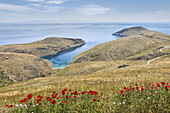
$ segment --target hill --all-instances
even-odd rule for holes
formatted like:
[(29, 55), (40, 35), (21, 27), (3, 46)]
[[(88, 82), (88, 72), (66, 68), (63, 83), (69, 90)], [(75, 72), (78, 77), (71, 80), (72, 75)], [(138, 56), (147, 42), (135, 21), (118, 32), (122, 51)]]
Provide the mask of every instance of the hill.
[(77, 47), (82, 45), (86, 42), (80, 39), (63, 38), (53, 37), (49, 37), (51, 38), (48, 38), (38, 41), (30, 43), (24, 44), (18, 44), (8, 45), (0, 46), (0, 52), (7, 52), (20, 53), (31, 54), (36, 56), (40, 56), (53, 55), (68, 49)]
[[(98, 45), (86, 51), (75, 57), (74, 58), (71, 63), (77, 63), (89, 61), (105, 61), (124, 60), (140, 60), (138, 59), (148, 60), (161, 55), (168, 54), (165, 52), (160, 52), (159, 49), (165, 46), (170, 44), (170, 37), (169, 35), (153, 31), (146, 30), (145, 28), (138, 28), (140, 29), (140, 33), (142, 32), (145, 34), (139, 34), (139, 32), (135, 33), (133, 33), (137, 31), (136, 30), (135, 28), (129, 28), (130, 32), (128, 32), (128, 34), (129, 36), (122, 37), (114, 41), (109, 42)], [(121, 34), (127, 34), (128, 29), (126, 29), (121, 31)], [(139, 35), (134, 35), (134, 34), (138, 34)], [(129, 33), (131, 32), (132, 34)]]
[[(0, 52), (0, 77), (1, 82), (0, 86), (4, 84), (8, 84), (11, 80), (16, 82), (17, 81), (21, 81), (37, 77), (44, 77), (50, 75), (53, 68), (51, 63), (47, 60), (43, 59), (33, 55), (22, 54), (18, 53), (10, 53)], [(3, 81), (5, 82), (2, 82)]]
[(153, 32), (143, 27), (139, 26), (140, 27), (135, 27), (127, 28), (112, 34), (113, 35), (123, 36), (127, 36), (138, 35), (150, 32)]

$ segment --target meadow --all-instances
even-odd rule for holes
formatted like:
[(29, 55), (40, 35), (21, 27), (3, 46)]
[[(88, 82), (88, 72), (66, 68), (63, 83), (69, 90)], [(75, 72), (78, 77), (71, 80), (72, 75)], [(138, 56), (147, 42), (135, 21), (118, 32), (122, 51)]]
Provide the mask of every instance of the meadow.
[[(99, 69), (93, 73), (85, 73), (81, 76), (78, 75), (62, 76), (60, 74), (52, 76), (54, 77), (37, 78), (17, 83), (12, 84), (8, 86), (0, 88), (0, 107), (1, 111), (14, 112), (28, 112), (32, 112), (36, 113), (41, 112), (100, 112), (155, 112), (162, 112), (166, 113), (170, 112), (169, 109), (170, 102), (169, 101), (170, 92), (169, 91), (169, 71), (170, 65), (169, 61), (169, 56), (165, 56), (161, 58), (154, 61), (148, 66), (139, 67), (133, 68), (124, 68), (115, 70), (112, 64), (105, 66), (109, 68), (100, 68), (101, 64)], [(29, 99), (29, 94), (33, 94), (33, 97)], [(54, 73), (60, 72), (61, 71), (56, 69)], [(63, 95), (63, 89), (66, 94)], [(84, 90), (85, 94), (81, 94)], [(13, 107), (9, 107), (10, 105), (14, 105)], [(19, 102), (23, 100), (26, 102)], [(37, 101), (39, 98), (41, 101)], [(75, 94), (70, 94), (76, 92)], [(56, 94), (57, 96), (53, 98)], [(93, 95), (91, 94), (93, 91)], [(71, 89), (71, 91), (68, 90)]]

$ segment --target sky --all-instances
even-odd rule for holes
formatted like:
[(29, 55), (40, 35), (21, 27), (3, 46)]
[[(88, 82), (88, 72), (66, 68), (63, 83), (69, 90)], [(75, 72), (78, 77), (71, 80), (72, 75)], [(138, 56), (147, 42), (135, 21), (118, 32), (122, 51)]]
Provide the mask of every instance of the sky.
[(130, 22), (134, 23), (139, 22), (156, 22), (163, 23), (170, 22), (170, 0), (0, 0), (0, 23), (17, 22), (17, 23), (28, 22), (45, 22), (68, 23), (100, 23), (109, 22)]

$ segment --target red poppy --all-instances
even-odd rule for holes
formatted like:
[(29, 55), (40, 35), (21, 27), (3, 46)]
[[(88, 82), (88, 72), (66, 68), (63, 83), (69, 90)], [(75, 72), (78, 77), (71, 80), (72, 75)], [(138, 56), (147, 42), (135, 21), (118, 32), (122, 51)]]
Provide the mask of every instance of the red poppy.
[(74, 100), (76, 97), (77, 96), (73, 96)]
[(115, 91), (112, 92), (115, 93)]
[(151, 85), (151, 83), (148, 84)]
[(54, 90), (53, 94), (57, 93), (55, 92)]
[(62, 104), (64, 101), (61, 101)]
[(125, 94), (122, 95), (125, 96)]
[(30, 93), (27, 97), (29, 98), (27, 99), (30, 99), (34, 96), (31, 94)]
[(50, 99), (50, 97), (47, 97), (46, 100)]
[(165, 88), (168, 92), (168, 86), (165, 86)]
[(161, 83), (164, 87), (165, 83), (165, 82), (161, 82)]
[(53, 99), (52, 104), (56, 104), (56, 101), (54, 100)]
[(138, 84), (135, 84), (136, 87)]
[(160, 87), (160, 84), (158, 82), (157, 86)]
[(139, 87), (136, 87), (136, 90), (139, 90)]
[(154, 87), (154, 89), (157, 89), (157, 87)]
[(55, 99), (60, 99), (62, 97), (58, 97)]
[(169, 83), (165, 83), (168, 85), (169, 85)]
[(101, 98), (100, 94), (98, 97)]
[(96, 99), (93, 99), (93, 102), (96, 102)]
[(102, 99), (105, 100), (105, 98)]
[(13, 106), (14, 105), (10, 105), (9, 108), (12, 108)]
[(68, 90), (71, 92), (71, 89)]
[(153, 83), (152, 87), (156, 86), (154, 85)]
[(69, 99), (69, 96), (64, 97), (67, 99)]
[(52, 101), (52, 98), (50, 98), (49, 101)]
[(39, 103), (42, 99), (40, 98), (36, 101)]
[(117, 91), (120, 92), (122, 94), (123, 94), (123, 90), (119, 90), (121, 91)]
[(39, 103), (39, 107), (40, 106), (43, 104)]
[(29, 98), (25, 98), (25, 99), (20, 101), (20, 103), (26, 102), (28, 99)]
[(9, 107), (9, 105), (5, 105), (5, 107)]
[(65, 101), (65, 105), (66, 104), (69, 102)]

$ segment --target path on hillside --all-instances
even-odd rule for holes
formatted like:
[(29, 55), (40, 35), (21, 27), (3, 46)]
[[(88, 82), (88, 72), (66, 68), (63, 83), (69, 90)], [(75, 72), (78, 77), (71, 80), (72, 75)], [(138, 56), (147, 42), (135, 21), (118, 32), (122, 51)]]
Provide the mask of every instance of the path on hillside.
[[(159, 57), (154, 58), (147, 61), (147, 63), (145, 65), (139, 65), (139, 66), (131, 66), (131, 67), (117, 68), (113, 70), (126, 69), (127, 68), (143, 67), (143, 66), (148, 66), (152, 62), (164, 56), (167, 56), (168, 54), (170, 54), (169, 52), (167, 52), (167, 55), (159, 56)], [(159, 49), (160, 52), (163, 52), (163, 49), (166, 48), (167, 46), (165, 46), (163, 48)], [(168, 45), (169, 46), (169, 45)]]
[[(150, 65), (150, 63), (164, 56), (167, 56), (169, 54), (170, 54), (168, 51), (167, 53), (167, 55), (165, 55), (157, 57), (147, 61), (147, 62), (145, 65), (133, 66), (130, 67), (118, 68), (112, 70), (117, 70), (130, 68), (141, 67)], [(43, 84), (32, 86), (26, 86), (29, 87), (37, 87), (47, 85), (57, 83), (61, 81), (50, 81), (52, 82), (48, 82)], [(163, 49), (167, 47), (167, 46), (162, 47), (164, 48), (159, 49), (160, 52), (163, 52)], [(169, 44), (168, 47), (169, 46), (170, 46)]]
[[(147, 66), (152, 62), (164, 56), (166, 56), (168, 55), (164, 55), (162, 56), (160, 56), (147, 61), (148, 62), (144, 65), (134, 66), (121, 68), (117, 69), (119, 68), (113, 69), (116, 70), (122, 69), (131, 68), (140, 67)], [(45, 83), (40, 85), (34, 86), (32, 87), (42, 86), (55, 83), (58, 83), (60, 81), (52, 81), (54, 82)], [(164, 47), (158, 50), (161, 52), (162, 52), (164, 51), (162, 50), (168, 46), (164, 46)], [(169, 54), (169, 53), (168, 52), (168, 54)]]

